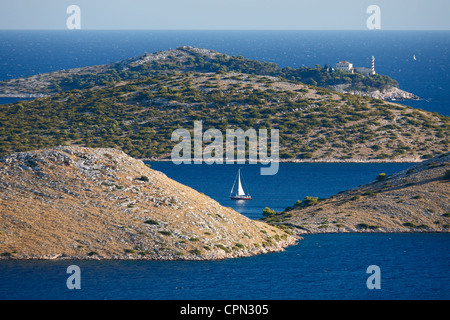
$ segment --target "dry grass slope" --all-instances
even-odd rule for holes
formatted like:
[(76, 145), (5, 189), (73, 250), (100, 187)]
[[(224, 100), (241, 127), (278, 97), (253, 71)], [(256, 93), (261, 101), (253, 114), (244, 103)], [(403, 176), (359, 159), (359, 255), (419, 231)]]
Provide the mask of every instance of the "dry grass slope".
[(31, 152), (15, 153), (0, 159), (0, 253), (2, 258), (32, 259), (129, 259), (186, 260), (219, 259), (248, 256), (280, 250), (296, 242), (298, 238), (263, 222), (250, 220), (230, 208), (226, 208), (210, 198), (168, 178), (162, 173), (151, 169), (141, 161), (134, 159), (115, 149), (97, 149), (77, 147), (58, 147)]
[(450, 154), (448, 153), (420, 163), (408, 169), (386, 177), (381, 173), (373, 182), (338, 194), (311, 206), (289, 210), (277, 215), (276, 220), (296, 227), (302, 232), (320, 233), (325, 232), (450, 232)]

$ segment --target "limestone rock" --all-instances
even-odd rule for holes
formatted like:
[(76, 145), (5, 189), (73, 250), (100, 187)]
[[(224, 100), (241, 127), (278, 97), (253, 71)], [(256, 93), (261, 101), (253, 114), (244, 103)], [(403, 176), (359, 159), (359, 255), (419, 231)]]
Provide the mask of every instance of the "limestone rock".
[(299, 238), (260, 221), (254, 221), (202, 194), (169, 178), (160, 172), (151, 169), (141, 161), (131, 158), (121, 151), (114, 149), (97, 149), (77, 147), (57, 147), (38, 151), (15, 153), (0, 159), (0, 257), (22, 259), (121, 259), (188, 260), (219, 259), (249, 256), (257, 254), (283, 250), (286, 246), (294, 244)]

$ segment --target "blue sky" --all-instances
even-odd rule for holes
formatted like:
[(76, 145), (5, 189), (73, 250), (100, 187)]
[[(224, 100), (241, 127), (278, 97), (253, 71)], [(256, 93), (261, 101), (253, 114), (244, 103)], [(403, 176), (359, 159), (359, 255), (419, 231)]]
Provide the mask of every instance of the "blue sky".
[(66, 29), (66, 21), (69, 16), (66, 12), (68, 5), (78, 5), (81, 10), (81, 29), (118, 29), (122, 30), (135, 29), (168, 30), (166, 29), (221, 30), (367, 30), (366, 21), (370, 15), (365, 12), (369, 5), (378, 5), (381, 10), (381, 30), (450, 30), (450, 0), (291, 0), (162, 0), (158, 1), (150, 0), (1, 0), (0, 9), (0, 29)]

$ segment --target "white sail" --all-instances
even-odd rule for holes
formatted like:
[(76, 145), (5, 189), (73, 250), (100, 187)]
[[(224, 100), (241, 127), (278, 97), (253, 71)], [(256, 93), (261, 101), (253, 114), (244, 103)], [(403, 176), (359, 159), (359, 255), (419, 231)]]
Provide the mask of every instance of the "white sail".
[[(250, 200), (252, 199), (250, 195), (245, 193), (245, 192), (242, 185), (240, 173), (240, 169), (239, 169), (230, 192), (230, 198), (233, 200)], [(238, 183), (236, 192), (234, 195), (233, 192), (234, 188), (236, 184), (236, 179)]]
[(239, 169), (238, 184), (238, 194), (236, 195), (240, 196), (244, 196), (245, 194), (245, 193), (242, 187), (240, 176), (240, 171)]

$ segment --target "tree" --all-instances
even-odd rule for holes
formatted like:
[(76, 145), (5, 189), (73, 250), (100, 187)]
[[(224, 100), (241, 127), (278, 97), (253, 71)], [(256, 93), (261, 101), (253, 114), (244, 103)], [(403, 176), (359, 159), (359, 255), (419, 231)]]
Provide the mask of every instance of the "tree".
[(318, 197), (306, 196), (305, 197), (303, 201), (302, 200), (302, 204), (304, 207), (313, 206), (311, 205), (316, 205), (318, 202)]
[(273, 210), (267, 207), (266, 206), (263, 210), (263, 216), (266, 217), (271, 216), (276, 214), (277, 213)]

